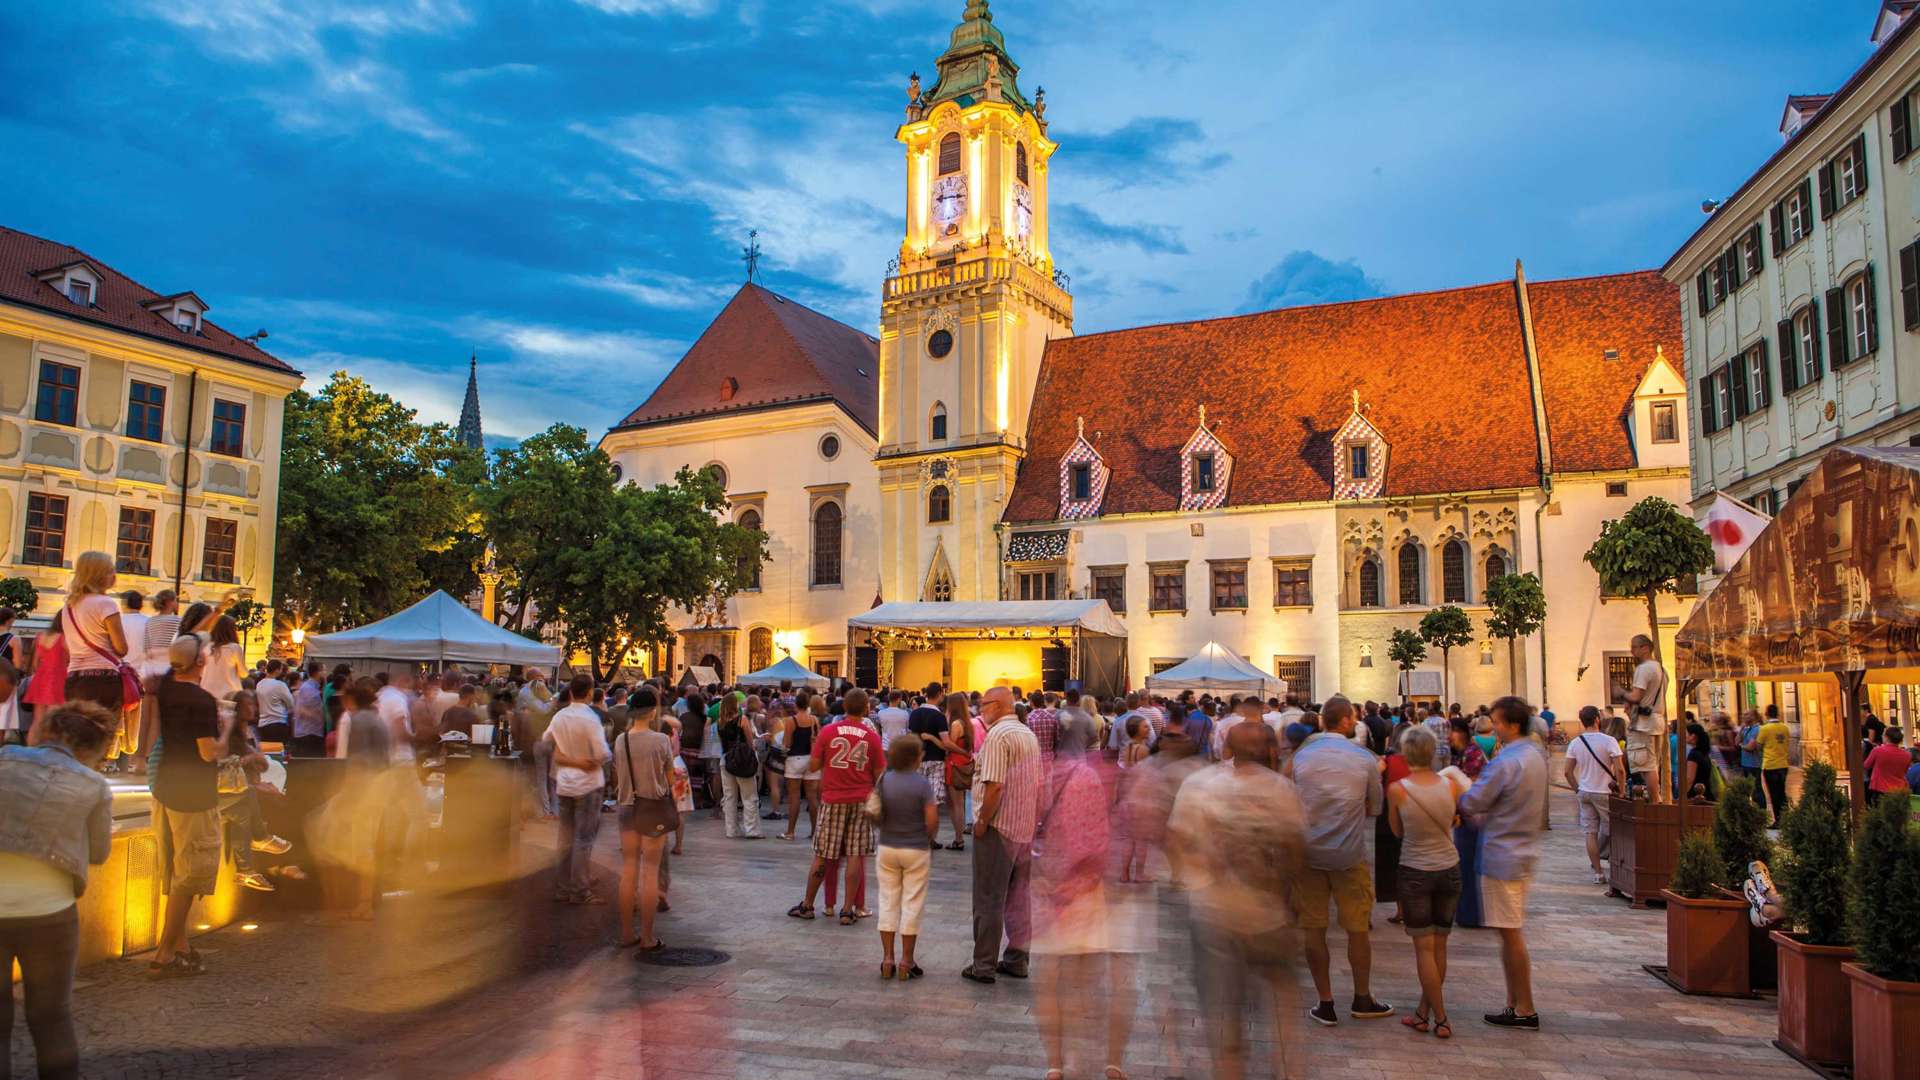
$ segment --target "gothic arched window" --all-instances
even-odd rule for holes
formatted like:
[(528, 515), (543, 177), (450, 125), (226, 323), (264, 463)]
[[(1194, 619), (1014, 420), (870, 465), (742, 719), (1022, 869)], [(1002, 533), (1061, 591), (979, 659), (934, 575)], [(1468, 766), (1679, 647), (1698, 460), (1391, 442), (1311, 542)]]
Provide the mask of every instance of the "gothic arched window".
[(749, 632), (748, 664), (750, 671), (760, 671), (772, 665), (772, 630), (765, 627), (757, 627)]
[(815, 510), (813, 520), (812, 585), (841, 585), (841, 562), (843, 513), (839, 505), (833, 502), (823, 502)]
[(945, 523), (951, 521), (951, 497), (948, 487), (944, 485), (937, 485), (929, 490), (927, 519), (929, 523)]
[(1378, 559), (1368, 556), (1363, 559), (1358, 569), (1358, 603), (1360, 607), (1382, 607), (1381, 568)]
[(1467, 546), (1465, 541), (1456, 538), (1445, 543), (1442, 549), (1443, 603), (1468, 603), (1467, 560)]
[(930, 439), (935, 440), (945, 440), (948, 436), (948, 423), (947, 410), (943, 403), (936, 402), (932, 408), (929, 419)]
[(1486, 555), (1484, 571), (1484, 580), (1489, 584), (1497, 578), (1505, 575), (1509, 572), (1507, 560), (1504, 554), (1496, 550)]
[[(742, 559), (741, 569), (747, 580), (746, 589), (758, 590), (762, 587), (761, 576), (761, 561), (748, 557)], [(740, 527), (757, 532), (761, 530), (762, 520), (760, 513), (754, 509), (747, 509), (738, 520)], [(756, 666), (751, 670), (757, 670), (765, 664)]]
[(1397, 555), (1398, 587), (1398, 604), (1403, 605), (1419, 605), (1424, 603), (1422, 554), (1418, 543), (1410, 541), (1401, 545)]
[(938, 175), (944, 175), (959, 172), (962, 164), (962, 142), (960, 134), (956, 132), (950, 132), (941, 139), (939, 146)]
[(1027, 150), (1024, 143), (1016, 144), (1015, 167), (1016, 179), (1023, 184), (1029, 183), (1029, 171)]

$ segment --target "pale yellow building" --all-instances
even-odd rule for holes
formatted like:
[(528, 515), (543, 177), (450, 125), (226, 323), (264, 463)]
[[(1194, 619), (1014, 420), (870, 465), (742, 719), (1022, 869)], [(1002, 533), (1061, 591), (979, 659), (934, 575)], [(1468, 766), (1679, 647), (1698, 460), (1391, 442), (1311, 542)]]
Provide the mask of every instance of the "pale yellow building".
[(302, 375), (249, 340), (239, 338), (206, 319), (210, 306), (192, 291), (158, 294), (76, 248), (0, 227), (0, 576), (25, 576), (43, 593), (36, 613), (44, 619), (61, 603), (75, 556), (96, 549), (115, 554), (121, 589), (176, 589), (185, 603), (240, 594), (271, 604), (284, 397), (301, 385)]

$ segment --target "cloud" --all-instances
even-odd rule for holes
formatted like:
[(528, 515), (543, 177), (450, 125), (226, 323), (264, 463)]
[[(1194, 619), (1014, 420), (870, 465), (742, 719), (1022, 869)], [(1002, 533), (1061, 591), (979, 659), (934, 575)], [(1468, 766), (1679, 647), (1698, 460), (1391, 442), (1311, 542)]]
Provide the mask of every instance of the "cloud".
[(567, 279), (576, 284), (621, 295), (645, 307), (692, 310), (715, 310), (734, 294), (737, 284), (714, 281), (697, 281), (680, 275), (627, 267), (622, 267), (613, 273), (597, 275), (575, 275)]
[(465, 85), (472, 82), (510, 76), (528, 76), (540, 73), (542, 69), (536, 65), (516, 62), (507, 62), (484, 67), (470, 68), (447, 72), (441, 76), (442, 81), (455, 86)]
[(1214, 144), (1196, 121), (1179, 117), (1153, 116), (1136, 118), (1104, 133), (1061, 133), (1056, 137), (1069, 151), (1074, 171), (1132, 185), (1170, 185), (1222, 167), (1232, 159), (1226, 152), (1209, 149)]
[(649, 16), (670, 15), (698, 17), (710, 14), (716, 7), (714, 0), (575, 0), (580, 4), (607, 14), (620, 16), (639, 15)]
[(1144, 224), (1124, 225), (1106, 220), (1090, 209), (1074, 203), (1061, 203), (1052, 208), (1054, 225), (1058, 225), (1069, 244), (1087, 241), (1097, 244), (1130, 245), (1147, 254), (1189, 254), (1177, 228), (1165, 225)]
[(1289, 253), (1250, 286), (1245, 299), (1238, 310), (1243, 313), (1277, 308), (1363, 299), (1384, 295), (1384, 285), (1368, 276), (1356, 262), (1349, 260), (1336, 262), (1310, 251), (1296, 250)]

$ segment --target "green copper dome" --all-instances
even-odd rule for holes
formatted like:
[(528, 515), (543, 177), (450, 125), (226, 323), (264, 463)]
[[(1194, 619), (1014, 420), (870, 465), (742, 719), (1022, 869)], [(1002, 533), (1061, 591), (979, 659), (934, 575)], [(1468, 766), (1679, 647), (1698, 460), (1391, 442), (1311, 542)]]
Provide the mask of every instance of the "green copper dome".
[(1020, 91), (1016, 81), (1018, 66), (1007, 52), (1002, 32), (994, 25), (987, 0), (969, 0), (959, 23), (951, 33), (949, 49), (937, 60), (938, 77), (921, 99), (922, 107), (929, 109), (942, 102), (954, 101), (964, 107), (980, 101), (1002, 100), (1022, 112), (1031, 111), (1032, 106)]

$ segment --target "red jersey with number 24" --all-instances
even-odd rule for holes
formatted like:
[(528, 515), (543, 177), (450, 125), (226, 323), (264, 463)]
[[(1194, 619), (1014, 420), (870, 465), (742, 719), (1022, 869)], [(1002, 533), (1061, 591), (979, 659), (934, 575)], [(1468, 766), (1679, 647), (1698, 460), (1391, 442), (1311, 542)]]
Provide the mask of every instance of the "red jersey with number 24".
[(827, 726), (816, 740), (813, 752), (814, 759), (822, 763), (821, 798), (824, 803), (843, 803), (862, 802), (867, 798), (884, 766), (884, 756), (880, 736), (856, 720), (846, 720)]

